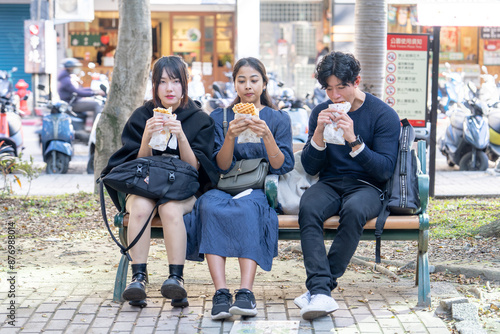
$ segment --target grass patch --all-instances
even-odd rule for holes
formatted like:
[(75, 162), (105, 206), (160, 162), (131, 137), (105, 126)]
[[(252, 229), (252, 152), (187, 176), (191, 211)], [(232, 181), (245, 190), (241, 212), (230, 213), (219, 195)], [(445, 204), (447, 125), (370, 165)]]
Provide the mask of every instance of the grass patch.
[(500, 218), (500, 199), (496, 198), (478, 198), (466, 197), (468, 198), (446, 199), (431, 199), (429, 205), (428, 212), (430, 219), (430, 232), (433, 239), (470, 237), (476, 235), (479, 227), (486, 225)]
[[(29, 236), (44, 237), (64, 234), (68, 232), (101, 229), (105, 229), (100, 210), (99, 196), (83, 192), (75, 194), (23, 198), (19, 197), (3, 197), (0, 213), (0, 220), (6, 223), (13, 222), (16, 226), (16, 231), (19, 236)], [(428, 213), (430, 217), (430, 231), (432, 239), (467, 238), (472, 237), (477, 234), (477, 229), (500, 218), (500, 199), (496, 198), (471, 198), (445, 199), (431, 199), (429, 204)], [(107, 204), (108, 219), (112, 225), (114, 215), (117, 211), (113, 206), (112, 201), (108, 200)]]

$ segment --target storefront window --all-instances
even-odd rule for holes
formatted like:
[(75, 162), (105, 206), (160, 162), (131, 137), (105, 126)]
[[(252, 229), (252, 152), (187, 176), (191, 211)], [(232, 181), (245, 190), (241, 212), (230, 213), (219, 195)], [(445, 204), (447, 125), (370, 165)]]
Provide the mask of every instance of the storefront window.
[(233, 26), (233, 21), (232, 23), (233, 15), (231, 14), (218, 14), (216, 15), (217, 21), (217, 26), (222, 27), (228, 27)]
[(418, 25), (417, 6), (415, 5), (388, 5), (388, 32), (393, 33), (420, 33), (422, 28)]

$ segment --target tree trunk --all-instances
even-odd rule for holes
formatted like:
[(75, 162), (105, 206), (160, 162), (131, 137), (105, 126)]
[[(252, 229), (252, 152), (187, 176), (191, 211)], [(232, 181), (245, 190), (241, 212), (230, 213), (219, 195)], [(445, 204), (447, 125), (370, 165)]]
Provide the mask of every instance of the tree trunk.
[(121, 135), (124, 125), (134, 110), (143, 104), (148, 76), (151, 64), (152, 50), (151, 16), (149, 0), (137, 0), (131, 1), (119, 0), (119, 23), (118, 40), (110, 89), (107, 101), (97, 127), (96, 135), (95, 166), (94, 178), (97, 179), (113, 153), (122, 146)]
[(369, 92), (382, 99), (383, 93), (385, 66), (387, 31), (387, 5), (386, 0), (356, 0), (355, 9), (355, 55), (361, 64), (361, 76), (362, 80), (360, 89), (364, 91)]
[(497, 220), (492, 222), (486, 225), (481, 226), (478, 230), (477, 232), (481, 235), (487, 237), (500, 237), (500, 219)]

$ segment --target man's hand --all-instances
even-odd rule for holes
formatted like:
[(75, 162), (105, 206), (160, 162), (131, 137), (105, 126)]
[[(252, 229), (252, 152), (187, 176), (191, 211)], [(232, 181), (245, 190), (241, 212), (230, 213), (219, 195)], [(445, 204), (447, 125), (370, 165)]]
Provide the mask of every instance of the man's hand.
[(317, 124), (312, 140), (320, 147), (324, 147), (325, 145), (324, 141), (323, 140), (324, 135), (323, 135), (325, 128), (326, 124), (330, 124), (333, 122), (334, 118), (333, 114), (333, 110), (332, 110), (328, 108), (323, 110), (318, 114), (317, 123)]
[(344, 139), (348, 142), (354, 142), (356, 139), (356, 135), (354, 134), (353, 123), (352, 119), (349, 117), (348, 113), (337, 113), (333, 116), (332, 120), (337, 123), (337, 124), (344, 132)]

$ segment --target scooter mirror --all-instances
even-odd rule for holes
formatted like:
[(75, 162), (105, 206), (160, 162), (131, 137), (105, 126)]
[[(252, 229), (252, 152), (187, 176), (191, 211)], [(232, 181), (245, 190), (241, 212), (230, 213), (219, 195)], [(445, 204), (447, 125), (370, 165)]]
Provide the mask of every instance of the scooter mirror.
[(451, 69), (451, 65), (447, 62), (445, 62), (445, 66), (448, 70)]
[(103, 84), (100, 84), (100, 88), (106, 95), (107, 91), (107, 87)]
[(96, 63), (90, 62), (88, 64), (88, 68), (93, 69), (96, 67), (95, 64)]
[(483, 65), (481, 68), (484, 73), (487, 74), (488, 74), (488, 72), (487, 67)]
[(471, 81), (469, 81), (468, 84), (469, 89), (475, 94), (477, 93), (477, 88), (475, 84)]
[(13, 67), (11, 70), (12, 73), (17, 71), (19, 69), (17, 67)]
[(44, 90), (45, 88), (46, 87), (42, 84), (38, 84), (37, 87), (39, 90)]

